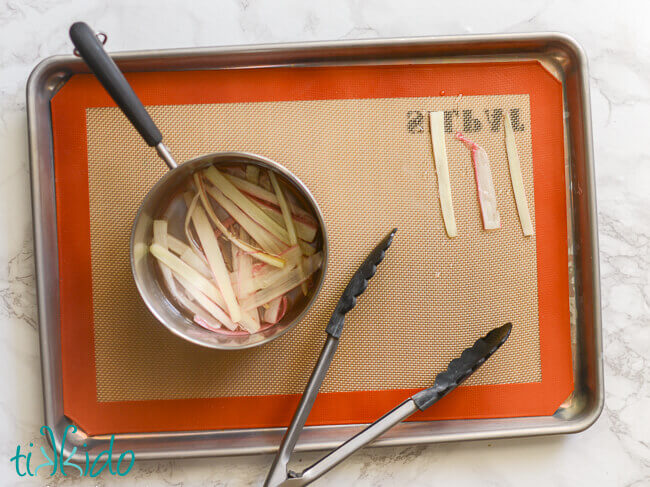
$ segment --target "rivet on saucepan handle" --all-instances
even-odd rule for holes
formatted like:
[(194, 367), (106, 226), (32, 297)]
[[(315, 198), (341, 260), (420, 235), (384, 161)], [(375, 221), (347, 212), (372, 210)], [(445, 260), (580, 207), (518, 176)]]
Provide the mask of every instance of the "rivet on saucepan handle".
[[(108, 38), (107, 34), (103, 32), (99, 31), (94, 34), (101, 44), (105, 46), (107, 42)], [(77, 57), (81, 57), (80, 53), (79, 52), (75, 47), (73, 50), (73, 55)]]

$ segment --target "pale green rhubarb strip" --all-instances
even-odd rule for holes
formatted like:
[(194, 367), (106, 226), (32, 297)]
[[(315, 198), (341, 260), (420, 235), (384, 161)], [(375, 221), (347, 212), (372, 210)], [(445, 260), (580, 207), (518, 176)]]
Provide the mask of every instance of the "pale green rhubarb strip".
[[(169, 233), (166, 237), (167, 238), (168, 248), (177, 255), (185, 262), (205, 276), (211, 279), (211, 274), (207, 262), (203, 256), (203, 254), (198, 254), (189, 246)], [(159, 243), (154, 239), (154, 243)]]
[[(284, 263), (283, 259), (276, 255), (282, 252), (284, 245), (268, 231), (251, 218), (233, 202), (224, 195), (218, 188), (212, 186), (207, 188), (208, 195), (215, 200), (257, 243), (262, 250), (273, 256), (272, 261), (268, 263), (277, 267), (282, 267)], [(256, 253), (252, 253), (254, 257)]]
[[(317, 233), (317, 229), (292, 217), (293, 224), (298, 238), (307, 242), (313, 242)], [(268, 206), (260, 203), (260, 207), (267, 215), (278, 223), (282, 223), (284, 220), (283, 212), (274, 206)]]
[[(269, 217), (279, 224), (284, 224), (284, 217), (279, 207), (279, 200), (275, 193), (232, 174), (225, 175), (238, 189), (251, 196), (253, 202), (259, 206)], [(290, 209), (294, 226), (299, 240), (299, 244), (305, 256), (309, 256), (314, 254), (316, 250), (307, 242), (313, 242), (317, 234), (317, 224), (315, 220), (309, 213), (290, 201), (286, 201)], [(266, 180), (270, 180), (267, 174), (263, 173)]]
[(250, 310), (266, 304), (276, 298), (284, 295), (300, 285), (306, 278), (301, 278), (297, 269), (293, 269), (291, 273), (289, 273), (283, 281), (272, 287), (266, 288), (257, 292), (242, 302), (242, 305), (245, 310)]
[(241, 318), (237, 324), (224, 310), (228, 308), (226, 302), (220, 291), (214, 283), (188, 264), (157, 244), (153, 244), (150, 248), (151, 254), (160, 262), (170, 269), (189, 296), (189, 300), (179, 292), (173, 296), (188, 310), (202, 318), (206, 318), (205, 313), (199, 313), (196, 307), (191, 300), (193, 300), (214, 319), (227, 328), (235, 331), (238, 323), (244, 329), (252, 333), (260, 329), (259, 318), (255, 320), (256, 311), (241, 311)]
[[(291, 246), (297, 246), (298, 242), (298, 239), (292, 215), (284, 194), (279, 184), (275, 175), (272, 171), (269, 171), (269, 177), (279, 203)], [(306, 282), (301, 282), (301, 288), (303, 295), (307, 295), (308, 290)], [(302, 279), (305, 275), (303, 268), (302, 262), (299, 262), (297, 266)]]
[(260, 168), (257, 166), (253, 164), (249, 164), (246, 168), (246, 178), (250, 183), (257, 184), (259, 181)]
[(299, 246), (304, 256), (310, 256), (316, 253), (316, 248), (308, 243), (305, 242), (301, 240), (299, 240)]
[(253, 309), (266, 304), (274, 299), (283, 295), (289, 292), (298, 286), (312, 275), (322, 264), (322, 254), (314, 254), (320, 257), (316, 259), (316, 263), (307, 271), (302, 275), (299, 270), (295, 268), (274, 285), (260, 290), (243, 300), (241, 304), (244, 310)]
[(234, 323), (224, 310), (211, 300), (196, 287), (191, 281), (177, 275), (177, 279), (178, 279), (190, 296), (190, 298), (194, 300), (222, 325), (231, 330), (235, 331), (238, 325)]
[(530, 214), (522, 175), (521, 166), (516, 144), (515, 137), (510, 118), (506, 111), (504, 122), (505, 128), (505, 136), (509, 167), (515, 200), (524, 236), (532, 236), (534, 233), (533, 226)]
[(453, 206), (447, 155), (445, 141), (444, 118), (444, 111), (429, 112), (430, 126), (430, 133), (434, 159), (438, 182), (439, 196), (442, 210), (443, 218), (448, 236), (452, 238), (457, 236), (457, 230)]
[(230, 277), (218, 242), (209, 220), (203, 208), (197, 206), (192, 216), (192, 220), (202, 248), (216, 282), (225, 300), (230, 317), (234, 323), (241, 320), (241, 311), (231, 284)]
[[(166, 220), (155, 220), (153, 223), (153, 242), (166, 250), (168, 247), (168, 231), (167, 233), (168, 224)], [(160, 268), (165, 282), (169, 290), (172, 294), (176, 294), (177, 290), (171, 270), (159, 262)]]
[[(181, 300), (181, 303), (189, 310), (204, 320), (211, 328), (215, 328), (220, 325), (234, 331), (239, 326), (250, 333), (258, 331), (261, 327), (257, 310), (245, 311), (242, 310), (242, 319), (237, 323), (233, 322), (228, 314), (224, 311), (225, 303), (222, 297), (215, 303), (196, 288), (195, 284), (177, 275), (175, 276), (183, 286), (190, 297), (189, 303)], [(193, 298), (200, 306), (200, 310), (196, 310), (196, 306), (191, 305)], [(215, 323), (211, 322), (211, 318), (217, 322)], [(201, 307), (205, 312), (200, 312)]]
[(323, 259), (322, 253), (320, 252), (309, 257), (303, 258), (301, 257), (299, 261), (290, 263), (282, 269), (268, 267), (268, 269), (254, 274), (243, 282), (242, 281), (239, 273), (235, 271), (231, 276), (233, 284), (237, 289), (241, 288), (244, 295), (243, 298), (255, 291), (274, 285), (286, 278), (292, 272), (300, 266), (304, 275), (308, 274), (320, 267)]
[(192, 267), (206, 277), (212, 280), (212, 274), (210, 269), (204, 259), (198, 256), (192, 249), (188, 248), (179, 255), (182, 261), (183, 261)]
[(202, 253), (192, 234), (191, 227), (192, 216), (194, 212), (199, 200), (199, 194), (193, 195), (187, 191), (183, 196), (187, 207), (188, 207), (184, 223), (184, 232), (188, 242), (190, 246), (198, 255), (202, 255)]
[(319, 252), (310, 257), (301, 259), (300, 263), (289, 266), (289, 265), (282, 269), (277, 269), (251, 277), (251, 279), (246, 285), (246, 289), (248, 293), (272, 286), (283, 280), (287, 276), (295, 269), (298, 268), (303, 275), (303, 277), (319, 268), (322, 262), (322, 253)]
[(199, 272), (166, 249), (157, 244), (150, 245), (150, 253), (158, 260), (171, 269), (174, 274), (192, 283), (194, 287), (204, 294), (213, 301), (217, 303), (224, 300), (215, 284), (205, 277)]
[[(207, 195), (203, 182), (198, 174), (194, 174), (194, 179), (200, 197), (209, 217), (225, 237), (233, 244), (252, 255), (257, 259), (277, 267), (284, 267), (284, 261), (271, 253), (259, 248), (244, 242), (232, 234), (223, 224), (214, 212)], [(235, 217), (231, 214), (233, 218)]]
[[(294, 246), (281, 253), (280, 255), (286, 262), (286, 266), (295, 267), (301, 261), (303, 253), (299, 246)], [(273, 272), (278, 270), (278, 268), (264, 264), (258, 263), (253, 266), (253, 275), (257, 277), (266, 273)]]
[(290, 245), (289, 237), (286, 229), (269, 217), (251, 200), (235, 186), (225, 175), (221, 173), (214, 167), (209, 167), (202, 172), (208, 180), (222, 192), (225, 196), (231, 200), (249, 216), (266, 229), (285, 244)]
[[(279, 207), (279, 202), (275, 193), (266, 189), (259, 185), (230, 174), (226, 175), (226, 176), (237, 188), (253, 197)], [(317, 226), (316, 222), (312, 216), (305, 210), (296, 205), (289, 202), (292, 214), (299, 219), (304, 220), (304, 223), (314, 228)]]
[(269, 177), (279, 203), (289, 240), (289, 246), (297, 245), (297, 236), (292, 216), (283, 192), (279, 184), (275, 175), (272, 171), (269, 171)]
[(191, 248), (181, 240), (177, 238), (170, 234), (167, 235), (168, 248), (173, 252), (178, 255), (182, 254), (187, 250), (191, 250)]
[[(243, 252), (239, 251), (236, 254), (233, 264), (233, 271), (237, 276), (236, 280), (237, 284), (236, 288), (237, 290), (238, 299), (241, 299), (249, 295), (252, 291), (251, 286), (251, 282), (253, 278), (252, 265), (252, 258)], [(245, 238), (242, 234), (240, 238)], [(289, 267), (285, 265), (284, 269)]]

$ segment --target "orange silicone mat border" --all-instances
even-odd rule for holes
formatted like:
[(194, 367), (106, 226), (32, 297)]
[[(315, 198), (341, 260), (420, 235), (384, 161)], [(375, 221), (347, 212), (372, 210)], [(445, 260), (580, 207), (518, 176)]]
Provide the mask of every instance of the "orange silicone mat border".
[[(537, 247), (540, 344), (542, 383), (464, 386), (427, 411), (412, 416), (412, 420), (512, 417), (552, 415), (573, 389), (570, 335), (565, 168), (563, 137), (562, 85), (536, 61), (503, 63), (243, 69), (239, 70), (133, 73), (126, 76), (146, 105), (337, 99), (439, 96), (444, 89), (446, 96), (530, 94)], [(59, 259), (64, 413), (90, 435), (133, 432), (268, 427), (287, 425), (300, 395), (283, 395), (173, 400), (97, 402), (94, 348), (86, 128), (85, 108), (116, 105), (91, 75), (74, 75), (55, 96), (52, 102)], [(320, 393), (307, 423), (313, 425), (362, 423), (372, 421), (416, 391), (402, 390)]]

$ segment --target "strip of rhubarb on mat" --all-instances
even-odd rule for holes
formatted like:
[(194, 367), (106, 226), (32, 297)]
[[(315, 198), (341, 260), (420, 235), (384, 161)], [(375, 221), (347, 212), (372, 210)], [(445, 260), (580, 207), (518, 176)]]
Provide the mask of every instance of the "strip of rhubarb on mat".
[(443, 217), (447, 233), (450, 238), (457, 236), (457, 230), (453, 207), (447, 155), (445, 142), (444, 119), (444, 112), (429, 112), (430, 126), (430, 131), (435, 167), (437, 175), (440, 199)]
[(529, 210), (521, 169), (520, 161), (516, 145), (515, 137), (510, 118), (508, 113), (506, 112), (504, 120), (506, 147), (511, 178), (515, 200), (524, 236), (532, 236), (534, 233), (533, 226)]

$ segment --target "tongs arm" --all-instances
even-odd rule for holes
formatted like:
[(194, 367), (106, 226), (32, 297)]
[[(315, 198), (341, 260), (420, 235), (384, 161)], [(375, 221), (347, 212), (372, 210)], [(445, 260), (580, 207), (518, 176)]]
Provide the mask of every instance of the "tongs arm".
[(367, 287), (369, 279), (375, 274), (378, 264), (383, 260), (386, 249), (390, 246), (395, 230), (392, 231), (371, 253), (353, 276), (340, 299), (327, 327), (327, 339), (297, 409), (286, 433), (264, 484), (265, 487), (291, 486), (300, 486), (309, 484), (340, 463), (359, 449), (372, 441), (392, 427), (418, 410), (423, 411), (452, 391), (483, 364), (508, 338), (512, 327), (510, 323), (494, 329), (484, 336), (475, 341), (473, 345), (462, 352), (460, 356), (449, 363), (447, 369), (437, 375), (432, 386), (419, 392), (396, 407), (301, 473), (289, 472), (287, 466), (300, 434), (304, 426), (337, 348), (344, 323), (345, 316), (355, 305), (358, 297)]
[(464, 350), (459, 357), (450, 362), (446, 370), (438, 374), (432, 386), (417, 393), (367, 427), (317, 462), (300, 473), (289, 472), (288, 478), (280, 485), (284, 487), (307, 485), (315, 480), (336, 466), (359, 449), (372, 441), (392, 427), (417, 411), (424, 411), (456, 388), (479, 368), (488, 358), (494, 354), (509, 337), (512, 327), (511, 322), (490, 331), (487, 335), (476, 340), (472, 346)]
[(358, 450), (368, 444), (394, 426), (414, 413), (418, 408), (413, 399), (409, 398), (398, 406), (367, 427), (311, 466), (300, 473), (289, 472), (289, 478), (279, 485), (285, 487), (302, 486), (307, 485), (332, 469)]
[(328, 334), (327, 339), (317, 362), (313, 370), (307, 385), (291, 422), (286, 432), (280, 447), (263, 486), (268, 487), (281, 485), (287, 478), (287, 466), (291, 455), (308, 417), (338, 346), (339, 339)]
[(397, 229), (393, 229), (373, 250), (355, 272), (343, 293), (326, 328), (327, 338), (318, 360), (312, 373), (297, 409), (284, 437), (264, 484), (265, 487), (275, 487), (282, 484), (288, 477), (287, 467), (290, 457), (308, 417), (322, 383), (336, 351), (343, 328), (346, 314), (356, 305), (357, 299), (366, 289), (369, 281), (375, 274), (378, 266), (382, 261), (392, 241)]

